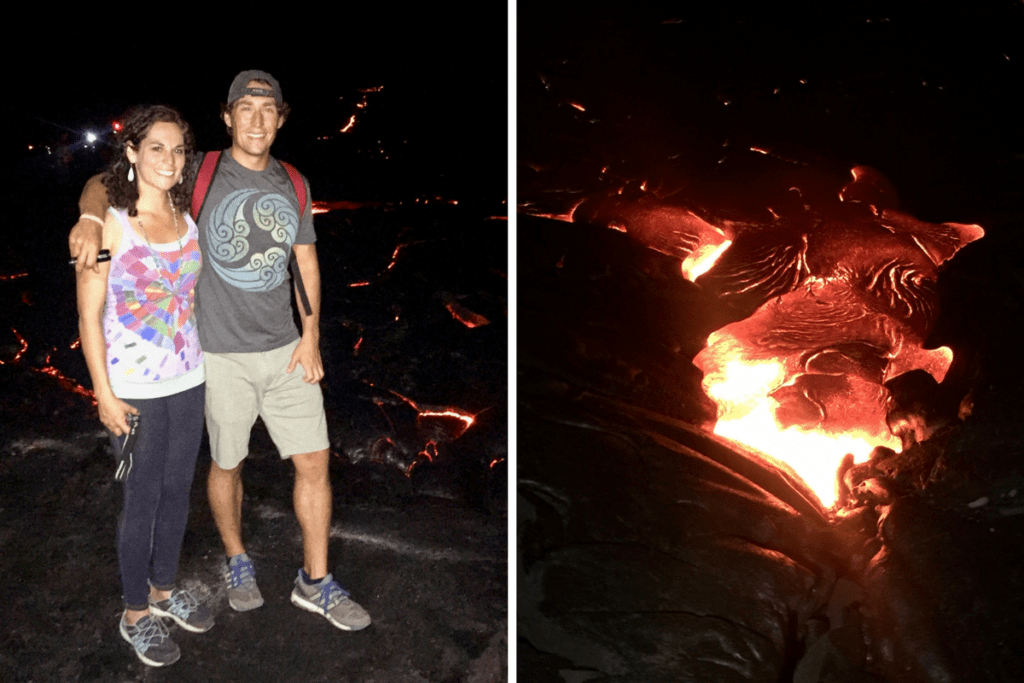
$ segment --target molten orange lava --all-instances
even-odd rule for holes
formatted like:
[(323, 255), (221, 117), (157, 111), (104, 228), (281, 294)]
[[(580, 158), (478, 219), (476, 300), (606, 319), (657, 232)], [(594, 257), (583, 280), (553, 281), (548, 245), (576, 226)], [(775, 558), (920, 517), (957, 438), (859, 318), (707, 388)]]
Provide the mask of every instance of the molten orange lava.
[(463, 422), (465, 426), (464, 429), (468, 429), (468, 427), (472, 425), (475, 420), (475, 416), (450, 407), (448, 410), (438, 411), (423, 410), (418, 414), (422, 417), (450, 417)]
[(683, 260), (681, 268), (684, 278), (692, 282), (711, 269), (719, 258), (728, 248), (732, 244), (732, 240), (726, 240), (718, 245), (712, 244), (706, 244), (695, 249), (687, 258)]
[(710, 373), (704, 379), (704, 390), (719, 405), (719, 414), (714, 433), (753, 448), (789, 466), (808, 486), (826, 507), (833, 506), (837, 497), (837, 471), (841, 461), (847, 453), (853, 454), (855, 463), (866, 462), (874, 446), (885, 445), (899, 452), (901, 447), (898, 437), (852, 432), (837, 434), (818, 429), (809, 430), (794, 426), (784, 429), (777, 421), (775, 411), (778, 404), (770, 395), (782, 386), (786, 376), (784, 364), (775, 360), (749, 361), (735, 359), (724, 362), (718, 372)]
[[(20, 350), (15, 355), (10, 362), (17, 363), (28, 348), (28, 343), (25, 339), (15, 328), (11, 328), (12, 333), (16, 336), (21, 346)], [(6, 364), (5, 361), (0, 360), (0, 365)]]
[[(94, 392), (86, 388), (73, 379), (66, 376), (58, 369), (50, 364), (52, 352), (46, 356), (43, 368), (29, 368), (33, 371), (48, 375), (55, 378), (63, 389), (90, 399), (93, 405), (97, 405)], [(9, 362), (19, 363), (29, 346), (28, 341), (13, 327), (12, 331), (19, 341), (21, 348)], [(75, 348), (81, 344), (79, 338), (70, 347)], [(4, 365), (8, 362), (0, 360), (0, 365)]]
[(489, 324), (490, 321), (486, 317), (476, 313), (456, 302), (450, 302), (445, 305), (453, 317), (468, 328), (474, 328)]

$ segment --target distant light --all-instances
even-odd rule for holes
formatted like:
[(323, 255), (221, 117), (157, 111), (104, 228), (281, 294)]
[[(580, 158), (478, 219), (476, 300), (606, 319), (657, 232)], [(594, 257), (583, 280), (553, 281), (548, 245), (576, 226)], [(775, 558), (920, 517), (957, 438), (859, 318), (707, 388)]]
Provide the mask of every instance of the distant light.
[(32, 144), (28, 145), (28, 150), (34, 150), (34, 145), (30, 145)]
[(97, 139), (97, 135), (91, 132), (87, 132), (86, 135), (86, 141), (90, 143), (94, 143)]
[(123, 129), (123, 124), (119, 121), (116, 121), (112, 122), (112, 129), (116, 132), (114, 133), (119, 132)]

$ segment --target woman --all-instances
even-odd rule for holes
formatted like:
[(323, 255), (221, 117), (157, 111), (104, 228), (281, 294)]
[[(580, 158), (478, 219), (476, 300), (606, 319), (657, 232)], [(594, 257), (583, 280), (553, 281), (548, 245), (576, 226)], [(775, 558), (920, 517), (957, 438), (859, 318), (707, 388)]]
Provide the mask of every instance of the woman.
[(144, 663), (156, 667), (176, 662), (181, 653), (159, 617), (170, 617), (186, 630), (204, 632), (214, 625), (211, 612), (186, 591), (173, 587), (188, 513), (189, 495), (203, 427), (204, 367), (193, 315), (194, 288), (201, 264), (196, 225), (186, 213), (194, 180), (193, 143), (189, 126), (174, 109), (154, 105), (131, 112), (120, 135), (118, 157), (102, 178), (112, 205), (103, 222), (103, 248), (110, 250), (111, 260), (78, 275), (77, 287), (82, 349), (91, 376), (101, 421), (117, 439), (130, 431), (129, 421), (138, 418), (138, 439), (131, 453), (131, 466), (124, 481), (124, 503), (118, 530), (118, 550), (124, 605), (119, 631)]

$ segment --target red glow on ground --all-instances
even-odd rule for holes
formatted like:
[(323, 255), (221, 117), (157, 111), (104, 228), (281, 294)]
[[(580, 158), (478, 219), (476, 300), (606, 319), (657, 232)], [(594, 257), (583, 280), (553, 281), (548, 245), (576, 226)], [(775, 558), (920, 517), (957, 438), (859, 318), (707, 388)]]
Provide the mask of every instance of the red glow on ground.
[(492, 460), (489, 465), (489, 468), (493, 468), (497, 463), (503, 462), (506, 460), (503, 458), (499, 458)]
[(489, 324), (489, 319), (472, 311), (465, 307), (455, 302), (451, 302), (445, 305), (453, 317), (468, 328), (474, 328)]
[(423, 450), (418, 453), (418, 455), (426, 457), (430, 462), (434, 462), (434, 458), (437, 454), (437, 448), (436, 443), (432, 440), (428, 441)]
[[(11, 360), (10, 362), (18, 362), (28, 348), (28, 343), (15, 328), (11, 328), (12, 333), (16, 336), (21, 346), (19, 350)], [(0, 364), (5, 364), (5, 361), (0, 360)]]
[(418, 413), (420, 412), (418, 405), (415, 402), (393, 390), (388, 389), (389, 393), (394, 395), (406, 403), (411, 407)]
[(79, 337), (71, 344), (69, 348), (72, 349), (77, 349), (81, 347), (81, 338)]
[[(465, 432), (475, 421), (477, 416), (455, 407), (433, 408), (425, 408), (421, 409), (415, 401), (391, 389), (387, 389), (388, 392), (400, 399), (417, 412), (417, 422), (433, 418), (440, 419), (452, 419), (463, 424), (450, 439), (455, 440)], [(374, 399), (375, 403), (383, 408), (380, 399)], [(364, 380), (370, 386), (375, 386), (370, 382)]]
[(34, 369), (38, 372), (49, 375), (57, 379), (63, 389), (90, 399), (93, 405), (97, 405), (94, 393), (77, 382), (63, 374), (60, 370), (47, 364), (44, 368)]
[(441, 411), (434, 411), (424, 410), (419, 413), (420, 417), (450, 417), (462, 421), (467, 429), (473, 424), (476, 416), (451, 408)]
[[(570, 208), (567, 212), (558, 214), (548, 213), (538, 213), (529, 211), (529, 205), (520, 205), (519, 210), (530, 215), (565, 222), (573, 222), (573, 217), (575, 212), (578, 208), (585, 200), (580, 200)], [(493, 217), (496, 219), (507, 220), (507, 216), (501, 216), (499, 217)]]
[[(432, 463), (437, 455), (437, 445), (433, 440), (429, 440), (423, 449), (417, 454), (417, 459), (421, 456), (425, 458)], [(405, 472), (407, 477), (411, 477), (413, 469), (423, 461), (416, 459), (408, 467)]]
[(343, 133), (347, 133), (353, 129), (356, 122), (356, 117), (353, 113), (345, 126), (341, 128), (339, 132)]
[(29, 273), (25, 272), (21, 273), (6, 275), (0, 275), (0, 281), (4, 281), (17, 279), (27, 277)]
[(321, 214), (336, 210), (354, 210), (366, 207), (373, 207), (379, 205), (379, 202), (367, 202), (335, 201), (331, 202), (323, 201), (314, 201), (312, 205), (312, 214)]
[[(30, 368), (31, 370), (56, 378), (63, 389), (90, 399), (93, 405), (97, 403), (93, 392), (65, 375), (58, 369), (50, 365), (52, 352), (46, 356), (44, 368)], [(8, 362), (15, 363), (19, 362), (28, 348), (28, 342), (16, 329), (12, 328), (12, 332), (17, 338), (21, 347), (10, 361), (0, 360), (0, 366)], [(80, 339), (71, 345), (71, 349), (80, 346)]]
[(408, 246), (405, 244), (399, 244), (395, 249), (392, 255), (391, 260), (389, 264), (386, 268), (386, 270), (391, 270), (395, 266), (398, 254), (403, 247)]
[(354, 355), (358, 355), (361, 345), (363, 342), (363, 337), (360, 337), (358, 341), (355, 343), (354, 348)]
[[(444, 440), (453, 441), (461, 437), (465, 432), (475, 421), (475, 416), (455, 408), (449, 407), (442, 409), (426, 409), (418, 411), (417, 423), (420, 428), (428, 428), (432, 429), (441, 428), (444, 434)], [(434, 422), (433, 426), (423, 423)]]
[(360, 287), (367, 286), (371, 284), (369, 281), (361, 281), (363, 282), (358, 282), (349, 284), (348, 287)]
[(586, 111), (585, 107), (577, 103), (570, 103), (571, 106), (582, 112)]

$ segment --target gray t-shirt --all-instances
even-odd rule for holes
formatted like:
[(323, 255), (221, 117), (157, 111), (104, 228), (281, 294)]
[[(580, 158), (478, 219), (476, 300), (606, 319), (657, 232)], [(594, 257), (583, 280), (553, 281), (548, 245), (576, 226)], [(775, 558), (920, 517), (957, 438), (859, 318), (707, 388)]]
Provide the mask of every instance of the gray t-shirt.
[(301, 219), (294, 187), (283, 166), (272, 157), (265, 171), (253, 171), (235, 162), (228, 149), (223, 155), (197, 222), (204, 264), (197, 286), (196, 311), (200, 341), (204, 352), (223, 353), (269, 351), (288, 344), (300, 336), (292, 317), (291, 276), (287, 268), (293, 244), (310, 244), (315, 242), (309, 187), (306, 179), (306, 207)]

